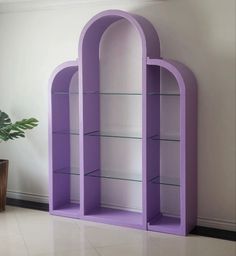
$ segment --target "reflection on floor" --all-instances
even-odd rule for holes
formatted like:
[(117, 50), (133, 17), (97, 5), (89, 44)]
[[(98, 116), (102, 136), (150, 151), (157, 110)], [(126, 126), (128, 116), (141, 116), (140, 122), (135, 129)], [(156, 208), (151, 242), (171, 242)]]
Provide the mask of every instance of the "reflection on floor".
[(185, 237), (163, 234), (113, 226), (60, 217), (51, 216), (46, 212), (8, 206), (5, 212), (0, 213), (0, 255), (3, 256), (96, 256), (191, 256), (236, 256), (236, 243), (231, 241), (203, 237), (192, 235)]

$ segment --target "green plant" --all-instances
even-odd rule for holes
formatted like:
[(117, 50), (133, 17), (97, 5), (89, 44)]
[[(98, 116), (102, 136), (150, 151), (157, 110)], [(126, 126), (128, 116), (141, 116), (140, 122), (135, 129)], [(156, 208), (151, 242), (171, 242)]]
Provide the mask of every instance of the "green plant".
[(0, 110), (0, 142), (3, 141), (13, 140), (21, 137), (25, 137), (25, 130), (32, 129), (36, 126), (38, 125), (38, 120), (34, 118), (24, 119), (20, 120), (22, 121), (17, 121), (14, 123), (11, 122), (11, 120), (8, 115)]

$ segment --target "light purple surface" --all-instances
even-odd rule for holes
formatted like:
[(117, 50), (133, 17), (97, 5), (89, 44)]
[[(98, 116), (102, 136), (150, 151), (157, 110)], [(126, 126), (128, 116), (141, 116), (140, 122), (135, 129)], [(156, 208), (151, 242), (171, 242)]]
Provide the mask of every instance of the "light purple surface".
[(56, 215), (66, 217), (74, 218), (78, 218), (79, 216), (80, 209), (80, 205), (78, 204), (72, 203), (68, 203), (66, 204), (65, 204), (61, 206), (54, 210), (53, 209), (53, 214)]
[(84, 219), (94, 221), (110, 224), (112, 224), (130, 227), (138, 228), (142, 228), (142, 214), (137, 212), (127, 211), (102, 207), (99, 207), (94, 209), (90, 212), (84, 216)]
[[(143, 17), (118, 10), (109, 10), (100, 13), (92, 18), (85, 26), (80, 36), (79, 49), (79, 60), (65, 63), (59, 66), (54, 72), (50, 80), (50, 107), (49, 129), (50, 189), (50, 213), (57, 215), (84, 219), (94, 221), (155, 231), (186, 235), (196, 224), (197, 202), (197, 118), (196, 108), (197, 104), (196, 82), (192, 73), (188, 68), (176, 61), (160, 59), (160, 44), (158, 36), (152, 24)], [(99, 44), (104, 31), (113, 23), (123, 18), (131, 23), (137, 31), (140, 37), (142, 46), (142, 209), (141, 213), (105, 208), (101, 208), (101, 178), (85, 176), (85, 174), (94, 170), (100, 169), (100, 138), (95, 136), (87, 136), (86, 133), (99, 131), (100, 127), (100, 94), (85, 94), (86, 92), (99, 91)], [(160, 133), (160, 96), (151, 97), (150, 92), (160, 93), (160, 67), (167, 69), (174, 75), (178, 83), (180, 95), (180, 218), (175, 218), (162, 215), (160, 208), (160, 185), (148, 181), (160, 174), (160, 142), (149, 138)], [(70, 203), (70, 190), (69, 175), (55, 174), (53, 170), (70, 166), (70, 138), (68, 134), (60, 135), (52, 133), (56, 130), (69, 130), (69, 96), (53, 95), (58, 91), (69, 92), (70, 79), (79, 69), (79, 128), (80, 186), (80, 206)]]
[(180, 228), (181, 223), (180, 218), (165, 216), (160, 215), (149, 222), (148, 226), (148, 230), (160, 232), (162, 232), (174, 234), (180, 234), (179, 230)]

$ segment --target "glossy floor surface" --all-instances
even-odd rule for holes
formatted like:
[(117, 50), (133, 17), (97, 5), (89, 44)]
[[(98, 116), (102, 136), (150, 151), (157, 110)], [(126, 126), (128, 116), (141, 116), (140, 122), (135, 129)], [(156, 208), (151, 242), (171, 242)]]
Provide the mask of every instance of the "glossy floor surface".
[(236, 256), (236, 243), (229, 241), (203, 237), (192, 235), (185, 237), (143, 231), (77, 220), (53, 216), (51, 216), (46, 212), (32, 210), (8, 206), (5, 212), (0, 213), (0, 256), (85, 256)]

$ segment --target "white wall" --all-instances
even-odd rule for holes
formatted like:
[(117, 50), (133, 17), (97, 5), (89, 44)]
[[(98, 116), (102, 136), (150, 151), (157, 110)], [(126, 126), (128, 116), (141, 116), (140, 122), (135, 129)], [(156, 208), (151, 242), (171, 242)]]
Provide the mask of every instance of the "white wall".
[(38, 128), (28, 134), (27, 139), (0, 144), (0, 157), (10, 159), (9, 185), (9, 197), (37, 200), (46, 203), (48, 192), (48, 136), (47, 132), (48, 120), (48, 80), (54, 67), (63, 62), (77, 57), (78, 40), (81, 30), (88, 20), (98, 12), (107, 9), (120, 9), (143, 15), (153, 23), (159, 33), (163, 57), (176, 59), (188, 65), (194, 72), (198, 80), (199, 103), (198, 110), (198, 147), (198, 200), (199, 204), (198, 217), (198, 224), (234, 230), (236, 219), (236, 202), (235, 141), (235, 95), (235, 1), (200, 0), (130, 1), (71, 1), (52, 1), (39, 1), (32, 3), (16, 3), (10, 4), (0, 3), (0, 95), (1, 109), (9, 113), (13, 120), (29, 116), (35, 116), (40, 122)]

